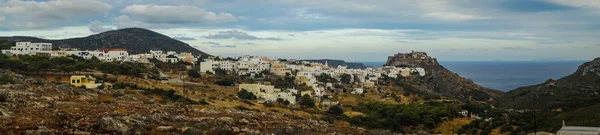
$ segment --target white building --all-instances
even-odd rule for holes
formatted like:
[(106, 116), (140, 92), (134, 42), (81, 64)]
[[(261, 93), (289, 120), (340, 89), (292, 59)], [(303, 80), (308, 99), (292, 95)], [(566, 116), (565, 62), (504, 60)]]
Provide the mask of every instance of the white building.
[(555, 134), (560, 135), (600, 135), (600, 127), (592, 127), (574, 126), (566, 126), (565, 122), (563, 120), (563, 125), (561, 129)]
[(50, 55), (52, 52), (52, 44), (50, 43), (42, 43), (22, 42), (15, 42), (16, 45), (9, 50), (2, 50), (3, 55), (4, 54), (11, 55), (35, 55), (39, 53), (46, 53)]
[(354, 90), (350, 93), (353, 94), (361, 94), (365, 91), (361, 88), (354, 88)]

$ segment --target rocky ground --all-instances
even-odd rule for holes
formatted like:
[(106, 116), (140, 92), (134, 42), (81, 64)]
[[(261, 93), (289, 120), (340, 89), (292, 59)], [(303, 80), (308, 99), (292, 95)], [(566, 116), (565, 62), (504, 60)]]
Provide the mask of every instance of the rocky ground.
[(282, 114), (274, 112), (266, 112), (255, 110), (247, 110), (235, 108), (220, 108), (209, 105), (190, 105), (171, 103), (162, 103), (159, 96), (144, 94), (143, 90), (93, 90), (73, 88), (67, 84), (51, 83), (12, 73), (13, 83), (0, 85), (0, 93), (8, 92), (8, 98), (6, 102), (0, 102), (0, 133), (7, 134), (162, 134), (272, 134), (392, 134), (388, 131), (368, 130), (343, 124), (332, 124), (313, 118), (291, 114)]

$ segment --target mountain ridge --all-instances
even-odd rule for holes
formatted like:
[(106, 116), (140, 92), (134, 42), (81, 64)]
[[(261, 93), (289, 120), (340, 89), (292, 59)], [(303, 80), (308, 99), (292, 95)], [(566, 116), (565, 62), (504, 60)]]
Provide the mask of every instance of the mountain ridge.
[(574, 108), (578, 108), (593, 105), (590, 103), (595, 103), (600, 102), (600, 58), (595, 58), (594, 60), (581, 64), (575, 72), (558, 80), (549, 79), (543, 83), (529, 86), (524, 86), (508, 92), (503, 95), (497, 104), (505, 108), (526, 109), (536, 108), (543, 109), (555, 109), (559, 108), (563, 109)]
[(58, 48), (77, 48), (85, 50), (94, 50), (98, 48), (123, 48), (127, 50), (131, 53), (144, 53), (150, 50), (176, 51), (179, 52), (190, 52), (195, 55), (210, 55), (193, 47), (188, 44), (159, 33), (146, 29), (134, 27), (108, 31), (84, 37), (71, 38), (65, 39), (52, 40), (33, 37), (22, 36), (0, 37), (0, 40), (19, 41), (44, 42), (53, 43), (53, 47)]

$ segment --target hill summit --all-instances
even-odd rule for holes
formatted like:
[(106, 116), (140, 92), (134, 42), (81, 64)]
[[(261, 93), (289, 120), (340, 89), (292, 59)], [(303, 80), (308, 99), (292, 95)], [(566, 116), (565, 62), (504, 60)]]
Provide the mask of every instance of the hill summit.
[(506, 93), (497, 103), (506, 108), (527, 109), (555, 109), (559, 108), (566, 109), (585, 107), (598, 103), (600, 100), (600, 57), (579, 66), (577, 70), (572, 74), (557, 80), (548, 79), (545, 83), (529, 86), (521, 87)]
[(179, 52), (190, 52), (195, 55), (207, 55), (207, 53), (198, 50), (183, 42), (150, 30), (141, 28), (125, 28), (123, 29), (113, 30), (84, 37), (56, 40), (50, 40), (33, 37), (20, 36), (6, 37), (0, 37), (0, 40), (21, 41), (44, 42), (53, 43), (54, 47), (71, 48), (77, 48), (85, 50), (93, 50), (99, 48), (123, 48), (132, 53), (144, 53), (150, 50), (176, 51)]

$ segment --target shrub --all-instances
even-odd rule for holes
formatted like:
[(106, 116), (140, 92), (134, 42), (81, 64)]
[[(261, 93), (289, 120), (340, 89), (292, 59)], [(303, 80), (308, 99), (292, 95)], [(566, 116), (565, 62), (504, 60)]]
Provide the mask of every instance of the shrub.
[(221, 80), (216, 82), (217, 85), (224, 86), (230, 86), (234, 85), (234, 81), (233, 80), (225, 79), (226, 80)]
[(315, 102), (309, 95), (305, 95), (301, 97), (300, 100), (300, 105), (303, 107), (308, 107), (310, 108), (315, 107)]
[(239, 94), (237, 94), (239, 98), (244, 99), (253, 100), (257, 98), (253, 93), (249, 92), (244, 89), (242, 89), (242, 90), (237, 93)]
[(8, 93), (6, 92), (2, 92), (4, 93), (0, 93), (0, 102), (6, 102), (8, 99)]
[(236, 108), (240, 110), (250, 110), (250, 109), (243, 106), (237, 106)]
[(328, 112), (331, 114), (336, 115), (338, 116), (343, 114), (344, 112), (344, 110), (339, 106), (334, 106), (330, 107)]
[(1, 76), (0, 77), (0, 84), (2, 84), (13, 83), (13, 79), (8, 75), (3, 75)]
[(508, 132), (513, 130), (513, 127), (510, 125), (507, 124), (501, 127), (501, 133)]
[(188, 76), (195, 78), (200, 78), (201, 76), (202, 75), (198, 72), (193, 70), (188, 70), (188, 72), (187, 70)]

